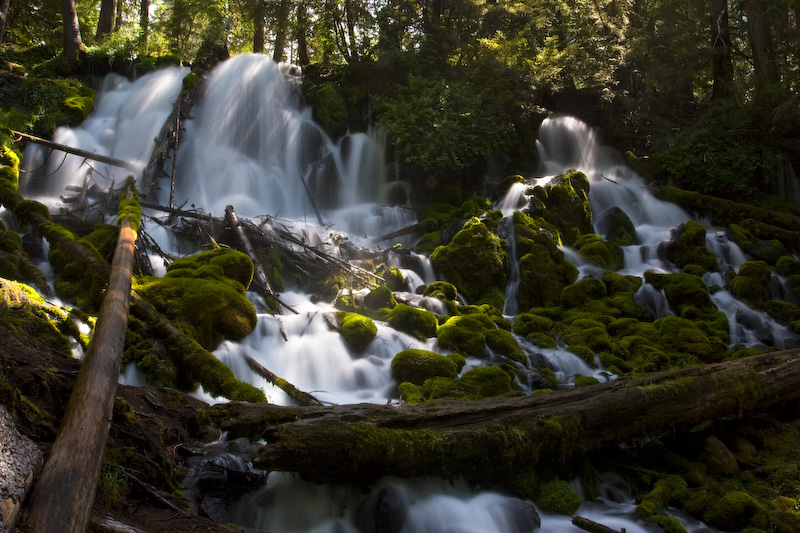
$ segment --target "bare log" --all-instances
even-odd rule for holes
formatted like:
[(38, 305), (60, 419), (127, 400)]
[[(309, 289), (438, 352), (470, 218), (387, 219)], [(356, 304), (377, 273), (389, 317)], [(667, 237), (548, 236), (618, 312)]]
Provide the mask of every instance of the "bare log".
[(138, 172), (140, 169), (139, 165), (126, 161), (103, 155), (90, 152), (47, 140), (42, 138), (11, 129), (12, 134), (17, 135), (37, 144), (92, 160), (97, 161), (133, 171)]
[(410, 406), (365, 404), (346, 406), (285, 408), (234, 403), (212, 408), (213, 419), (233, 437), (243, 435), (268, 441), (255, 463), (258, 468), (297, 472), (312, 482), (369, 483), (383, 476), (415, 477), (420, 476), (464, 477), (474, 481), (498, 483), (514, 490), (514, 482), (527, 472), (534, 472), (540, 461), (556, 463), (632, 439), (670, 434), (705, 421), (740, 416), (781, 403), (796, 400), (800, 395), (800, 348), (699, 367), (623, 378), (594, 386), (512, 398), (483, 400), (479, 402), (447, 401)]
[(80, 533), (86, 531), (95, 495), (111, 420), (127, 325), (131, 289), (132, 267), (136, 232), (128, 215), (120, 222), (120, 232), (112, 264), (108, 287), (102, 303), (95, 331), (68, 403), (61, 427), (40, 479), (34, 491), (29, 511), (29, 524), (32, 532), (66, 531)]
[(615, 530), (596, 522), (580, 516), (574, 516), (571, 521), (573, 525), (585, 531), (592, 533), (626, 533), (625, 527), (619, 531)]
[(243, 250), (250, 258), (254, 266), (254, 276), (256, 285), (261, 291), (265, 297), (274, 298), (275, 294), (257, 257), (250, 241), (244, 232), (233, 207), (229, 205), (225, 210), (226, 221), (228, 225), (234, 232)]
[(250, 357), (245, 355), (245, 359), (249, 367), (255, 372), (272, 384), (278, 387), (286, 393), (289, 397), (300, 405), (305, 406), (320, 406), (323, 404), (311, 394), (301, 391), (284, 379), (279, 377), (267, 369), (262, 365)]

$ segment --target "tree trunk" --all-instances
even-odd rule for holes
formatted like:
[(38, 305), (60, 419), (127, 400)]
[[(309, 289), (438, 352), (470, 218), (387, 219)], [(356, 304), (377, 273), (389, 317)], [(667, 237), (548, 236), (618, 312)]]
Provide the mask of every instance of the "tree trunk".
[(289, 7), (288, 0), (280, 0), (278, 11), (278, 15), (275, 33), (275, 42), (273, 56), (273, 60), (277, 62), (285, 61), (284, 50), (286, 46), (286, 36), (288, 23)]
[(308, 29), (308, 17), (306, 5), (301, 3), (296, 6), (296, 37), (298, 48), (298, 54), (297, 61), (300, 66), (305, 66), (309, 65), (311, 61), (309, 56), (307, 35)]
[(10, 0), (0, 0), (0, 48), (2, 48), (2, 45), (6, 31), (7, 18), (10, 4)]
[(752, 51), (753, 61), (756, 78), (757, 86), (776, 84), (779, 80), (776, 66), (772, 34), (766, 15), (764, 2), (760, 0), (745, 0), (745, 7), (748, 23), (748, 36)]
[(114, 27), (114, 18), (116, 14), (116, 0), (101, 0), (100, 12), (98, 21), (98, 25), (96, 35), (97, 42), (102, 42), (106, 36), (112, 32)]
[(127, 326), (131, 289), (132, 267), (136, 233), (127, 215), (120, 224), (120, 233), (114, 255), (108, 287), (103, 300), (94, 334), (66, 408), (59, 432), (41, 476), (34, 491), (29, 509), (28, 522), (31, 531), (44, 533), (55, 531), (82, 533), (86, 531), (101, 469), (113, 408)]
[(446, 401), (408, 406), (366, 404), (317, 408), (232, 403), (214, 406), (209, 414), (231, 438), (243, 435), (268, 441), (254, 464), (263, 469), (298, 472), (310, 482), (369, 483), (383, 476), (440, 476), (451, 479), (462, 476), (471, 481), (501, 484), (514, 491), (519, 480), (535, 472), (537, 465), (563, 463), (592, 451), (634, 439), (675, 433), (704, 421), (747, 414), (777, 404), (796, 400), (800, 394), (800, 348), (695, 368), (621, 378), (616, 381), (569, 390), (511, 398), (471, 401)]
[(116, 12), (113, 31), (118, 32), (122, 28), (123, 22), (123, 1), (121, 0), (116, 3)]
[(64, 57), (66, 61), (70, 66), (74, 66), (77, 62), (82, 44), (79, 25), (75, 3), (75, 0), (61, 0), (63, 24), (64, 50)]
[(345, 0), (345, 16), (347, 27), (349, 40), (350, 60), (358, 60), (357, 41), (355, 29), (355, 25), (357, 18), (356, 7), (353, 5), (355, 0)]
[(733, 87), (733, 69), (731, 57), (731, 47), (728, 10), (727, 0), (709, 0), (710, 10), (712, 45), (712, 69), (713, 77), (712, 100), (730, 97), (734, 94)]
[(142, 54), (146, 53), (148, 40), (149, 26), (149, 10), (150, 4), (149, 0), (141, 0), (140, 16), (139, 21), (139, 50)]
[(253, 53), (261, 54), (264, 52), (265, 40), (265, 29), (264, 25), (265, 15), (265, 8), (264, 1), (258, 0), (254, 9), (254, 30)]

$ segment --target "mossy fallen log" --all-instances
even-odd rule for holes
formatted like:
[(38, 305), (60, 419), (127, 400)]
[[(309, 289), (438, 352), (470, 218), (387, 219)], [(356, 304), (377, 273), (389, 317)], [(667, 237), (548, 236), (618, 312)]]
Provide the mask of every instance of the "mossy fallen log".
[(255, 463), (259, 468), (297, 472), (310, 482), (369, 483), (387, 474), (401, 477), (438, 476), (452, 479), (461, 476), (471, 481), (499, 484), (522, 496), (531, 496), (531, 484), (542, 468), (555, 467), (595, 450), (637, 439), (671, 434), (709, 420), (740, 416), (800, 397), (800, 348), (693, 368), (621, 378), (616, 381), (569, 390), (502, 399), (486, 399), (479, 402), (447, 401), (414, 405), (363, 405), (287, 408), (236, 403), (213, 406), (208, 415), (233, 438), (243, 436), (267, 441)]

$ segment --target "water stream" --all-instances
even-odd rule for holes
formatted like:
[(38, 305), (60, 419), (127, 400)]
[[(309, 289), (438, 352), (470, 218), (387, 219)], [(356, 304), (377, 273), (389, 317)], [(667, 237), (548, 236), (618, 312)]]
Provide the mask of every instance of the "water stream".
[[(299, 102), (299, 77), (262, 55), (239, 55), (213, 70), (205, 98), (191, 111), (194, 118), (186, 123), (176, 161), (176, 202), (199, 207), (218, 217), (231, 204), (242, 217), (268, 216), (267, 224), (284, 224), (311, 244), (337, 254), (339, 241), (380, 250), (395, 243), (381, 243), (379, 237), (416, 222), (415, 214), (403, 205), (386, 206), (389, 195), (405, 186), (394, 179), (393, 165), (386, 155), (384, 134), (379, 130), (349, 134), (337, 143), (330, 140)], [(272, 473), (265, 487), (242, 498), (231, 510), (231, 520), (254, 530), (339, 532), (362, 531), (481, 531), (518, 532), (535, 530), (535, 508), (531, 503), (491, 491), (435, 480), (385, 480), (370, 489), (310, 485), (288, 474)], [(412, 346), (441, 352), (434, 339), (422, 342), (379, 322), (377, 335), (363, 355), (356, 355), (322, 317), (334, 309), (299, 292), (286, 292), (280, 297), (300, 312), (296, 315), (259, 315), (255, 331), (241, 342), (224, 342), (214, 353), (242, 379), (264, 389), (272, 403), (287, 404), (289, 398), (249, 370), (242, 355), (250, 356), (281, 377), (326, 402), (343, 403), (397, 401), (389, 364), (395, 353)], [(585, 172), (591, 183), (590, 201), (596, 215), (615, 207), (623, 208), (637, 229), (638, 243), (625, 247), (624, 274), (641, 275), (648, 269), (667, 273), (675, 268), (657, 254), (659, 244), (670, 238), (670, 230), (692, 218), (676, 205), (659, 200), (617, 153), (599, 145), (593, 130), (573, 117), (549, 118), (543, 123), (537, 145), (541, 166), (527, 184), (516, 184), (499, 207), (507, 218), (525, 205), (524, 189), (572, 168)], [(59, 128), (55, 141), (146, 165), (152, 143), (179, 92), (186, 69), (171, 68), (145, 76), (134, 82), (110, 75), (99, 94), (95, 111), (80, 128)], [(714, 303), (730, 317), (733, 341), (740, 345), (787, 344), (797, 341), (789, 331), (720, 290), (714, 294)], [(49, 161), (25, 185), (25, 194), (38, 196), (56, 209), (66, 185), (81, 186), (89, 168), (81, 159), (70, 155), (64, 163)], [(578, 513), (629, 533), (648, 531), (634, 516), (630, 494), (606, 492), (603, 498), (585, 503)], [(612, 377), (564, 350), (546, 350), (522, 343), (532, 362), (543, 358), (565, 384), (576, 374)], [(409, 301), (443, 314), (442, 302), (426, 300), (413, 294), (416, 287), (435, 280), (428, 258), (411, 254), (399, 263), (410, 282)], [(737, 269), (746, 258), (739, 248), (720, 233), (709, 232), (709, 248), (719, 256), (720, 271)], [(645, 283), (636, 298), (657, 317), (671, 313), (663, 295)], [(512, 271), (504, 313), (512, 318), (518, 311), (515, 295), (519, 281), (517, 258), (511, 248)], [(162, 248), (183, 254), (190, 252), (154, 223), (146, 228)], [(542, 531), (580, 531), (569, 524), (569, 517), (539, 513)], [(123, 178), (121, 171), (104, 167), (93, 170), (90, 180), (105, 188)], [(33, 148), (25, 153), (24, 164), (30, 170), (42, 165), (43, 153)], [(594, 273), (572, 250), (564, 250), (586, 276)], [(302, 180), (317, 198), (323, 221), (318, 220)], [(396, 518), (390, 529), (375, 525), (376, 516)], [(138, 383), (135, 369), (127, 368), (123, 381)], [(163, 205), (168, 202), (169, 186), (163, 184), (158, 196)], [(689, 531), (699, 530), (700, 524), (681, 518)], [(708, 278), (707, 284), (724, 285), (720, 278)], [(513, 224), (505, 223), (506, 232), (513, 238)], [(279, 333), (280, 326), (287, 332), (288, 342)], [(383, 514), (364, 511), (380, 507)], [(165, 217), (152, 211), (150, 217)]]

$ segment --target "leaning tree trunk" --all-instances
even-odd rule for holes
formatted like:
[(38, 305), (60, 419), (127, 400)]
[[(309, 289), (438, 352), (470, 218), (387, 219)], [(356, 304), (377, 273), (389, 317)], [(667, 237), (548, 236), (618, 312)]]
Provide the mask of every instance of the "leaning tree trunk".
[(745, 414), (800, 397), (800, 348), (688, 369), (621, 378), (610, 383), (514, 398), (471, 401), (441, 401), (431, 404), (390, 406), (367, 404), (318, 408), (284, 407), (235, 403), (213, 406), (209, 416), (232, 437), (244, 435), (267, 442), (254, 464), (263, 469), (297, 472), (310, 482), (369, 483), (387, 474), (401, 477), (438, 476), (450, 479), (462, 476), (471, 481), (496, 483), (518, 491), (520, 482), (535, 473), (538, 465), (561, 463), (599, 449), (636, 438), (665, 435), (709, 420)]
[(64, 57), (66, 61), (70, 66), (74, 66), (77, 62), (82, 44), (79, 25), (75, 3), (75, 0), (61, 0), (63, 24), (64, 50)]
[(97, 42), (102, 42), (107, 35), (111, 34), (114, 28), (114, 19), (116, 12), (116, 0), (101, 0), (100, 12), (98, 21), (98, 25), (96, 35)]
[(111, 269), (111, 273), (92, 339), (65, 411), (59, 432), (41, 476), (34, 491), (29, 509), (28, 522), (31, 531), (44, 533), (55, 531), (82, 533), (86, 531), (95, 496), (111, 420), (127, 326), (130, 300), (133, 256), (137, 231), (129, 215), (125, 217), (120, 224), (120, 231)]

